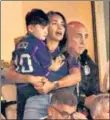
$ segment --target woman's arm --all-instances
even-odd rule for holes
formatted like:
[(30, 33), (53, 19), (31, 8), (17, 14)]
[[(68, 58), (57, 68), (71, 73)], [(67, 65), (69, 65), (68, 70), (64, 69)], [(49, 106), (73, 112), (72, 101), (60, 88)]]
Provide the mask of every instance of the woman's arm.
[(35, 87), (35, 89), (36, 89), (40, 92), (38, 93), (45, 94), (49, 92), (54, 89), (55, 89), (56, 83), (57, 82), (58, 86), (58, 88), (68, 87), (71, 86), (75, 85), (80, 82), (81, 78), (81, 75), (80, 68), (74, 68), (72, 69), (70, 74), (57, 81), (54, 81), (56, 82), (51, 82), (45, 79), (43, 80), (45, 84), (41, 87)]
[(78, 68), (74, 67), (74, 69), (73, 67), (69, 75), (66, 76), (59, 80), (58, 79), (59, 86), (60, 88), (65, 87), (67, 87), (75, 85), (81, 81), (81, 75), (80, 68)]

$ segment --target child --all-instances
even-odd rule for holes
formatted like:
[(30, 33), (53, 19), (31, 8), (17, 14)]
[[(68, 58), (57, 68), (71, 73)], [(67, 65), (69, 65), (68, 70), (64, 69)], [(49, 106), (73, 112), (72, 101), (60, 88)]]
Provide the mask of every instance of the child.
[(22, 37), (20, 41), (20, 42), (17, 43), (15, 50), (13, 53), (13, 58), (14, 64), (16, 67), (16, 71), (23, 74), (29, 74), (37, 76), (43, 76), (47, 77), (48, 76), (50, 72), (48, 71), (56, 71), (63, 65), (62, 61), (60, 57), (57, 57), (56, 60), (52, 60), (51, 56), (50, 55), (47, 47), (44, 41), (46, 39), (48, 32), (48, 27), (49, 21), (48, 17), (42, 10), (38, 9), (32, 9), (31, 11), (27, 13), (25, 20), (26, 20), (27, 32), (26, 36)]

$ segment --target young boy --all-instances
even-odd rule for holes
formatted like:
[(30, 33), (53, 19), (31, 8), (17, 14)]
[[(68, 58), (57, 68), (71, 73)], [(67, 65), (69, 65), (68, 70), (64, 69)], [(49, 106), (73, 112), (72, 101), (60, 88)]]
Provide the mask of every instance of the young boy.
[(28, 12), (25, 18), (26, 22), (27, 32), (26, 36), (22, 37), (20, 41), (20, 42), (17, 43), (15, 50), (13, 53), (13, 58), (14, 64), (16, 67), (16, 71), (23, 74), (29, 74), (37, 76), (43, 76), (47, 77), (49, 75), (49, 71), (56, 71), (60, 68), (63, 63), (61, 63), (61, 59), (59, 57), (54, 60), (53, 61), (50, 55), (47, 47), (44, 41), (46, 39), (48, 32), (48, 27), (49, 21), (48, 17), (42, 10), (38, 9), (33, 9), (29, 12)]

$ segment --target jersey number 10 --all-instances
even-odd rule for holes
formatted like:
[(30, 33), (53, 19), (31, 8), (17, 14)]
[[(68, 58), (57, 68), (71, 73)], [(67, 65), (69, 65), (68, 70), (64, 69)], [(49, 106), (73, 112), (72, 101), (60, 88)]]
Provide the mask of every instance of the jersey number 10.
[[(31, 56), (29, 54), (23, 54), (20, 56), (20, 59), (18, 60), (18, 56), (17, 55), (15, 61), (14, 60), (15, 64), (17, 66), (16, 71), (21, 71), (22, 73), (30, 73), (33, 72), (33, 66), (32, 66)], [(26, 69), (26, 66), (28, 66), (28, 69)], [(26, 61), (24, 65), (24, 60)], [(25, 66), (25, 65), (27, 65)]]

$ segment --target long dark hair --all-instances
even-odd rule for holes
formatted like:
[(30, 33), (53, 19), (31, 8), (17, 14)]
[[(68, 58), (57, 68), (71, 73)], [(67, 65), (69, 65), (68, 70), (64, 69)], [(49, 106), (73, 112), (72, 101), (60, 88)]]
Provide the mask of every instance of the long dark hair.
[(59, 46), (62, 52), (65, 50), (66, 46), (67, 39), (66, 34), (66, 29), (67, 23), (65, 18), (63, 14), (59, 12), (55, 11), (49, 11), (47, 14), (48, 18), (52, 17), (53, 15), (57, 15), (61, 16), (62, 20), (63, 19), (65, 27), (65, 32), (63, 38), (59, 43)]

